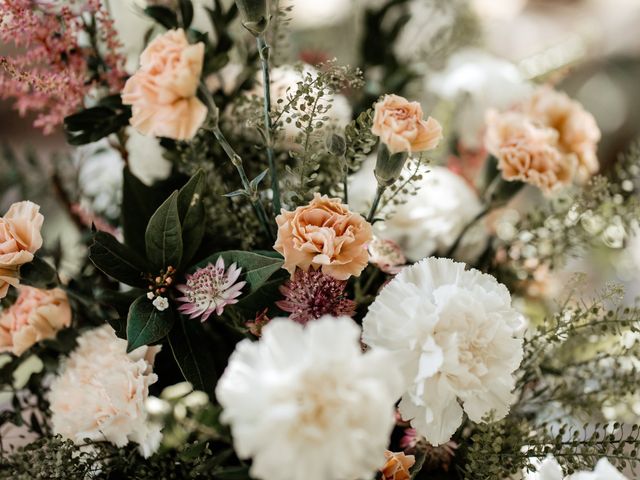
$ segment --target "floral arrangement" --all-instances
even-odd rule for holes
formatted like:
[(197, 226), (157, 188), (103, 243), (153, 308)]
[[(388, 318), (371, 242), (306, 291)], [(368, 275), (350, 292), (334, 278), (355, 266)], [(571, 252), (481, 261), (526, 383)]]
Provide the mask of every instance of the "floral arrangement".
[[(636, 197), (640, 152), (634, 147), (611, 170), (601, 172), (597, 151), (601, 133), (592, 114), (552, 84), (522, 80), (519, 99), (486, 107), (472, 142), (464, 139), (449, 98), (423, 113), (435, 100), (410, 101), (412, 83), (423, 75), (403, 48), (419, 30), (406, 15), (424, 8), (420, 1), (365, 2), (361, 62), (354, 68), (327, 59), (294, 66), (282, 60), (291, 7), (264, 0), (237, 0), (231, 5), (215, 0), (206, 10), (188, 0), (151, 2), (138, 12), (149, 25), (143, 48), (129, 59), (108, 3), (98, 0), (63, 2), (7, 0), (0, 2), (0, 40), (16, 45), (15, 55), (0, 57), (2, 97), (14, 99), (18, 112), (36, 112), (35, 125), (48, 134), (62, 128), (75, 151), (37, 183), (34, 168), (24, 174), (14, 154), (6, 169), (20, 192), (0, 219), (0, 373), (2, 393), (0, 478), (189, 478), (279, 480), (435, 479), (500, 480), (625, 479), (637, 469), (640, 428), (626, 412), (637, 404), (639, 308), (623, 304), (618, 285), (589, 296), (557, 274), (567, 257), (598, 248), (622, 249), (637, 225), (639, 207)], [(464, 2), (451, 2), (447, 42), (424, 57), (426, 64), (442, 60), (471, 41), (459, 32), (475, 32)], [(72, 249), (47, 238), (48, 208), (41, 185), (51, 184), (78, 239)], [(209, 32), (195, 23), (207, 16)], [(13, 430), (21, 441), (8, 441)]]

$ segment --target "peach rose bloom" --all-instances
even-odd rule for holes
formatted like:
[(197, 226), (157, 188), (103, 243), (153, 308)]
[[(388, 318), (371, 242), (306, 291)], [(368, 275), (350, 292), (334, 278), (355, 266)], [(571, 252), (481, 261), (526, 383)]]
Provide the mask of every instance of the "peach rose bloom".
[(402, 152), (413, 153), (434, 149), (443, 137), (442, 128), (438, 121), (430, 117), (425, 122), (422, 109), (418, 102), (410, 102), (399, 95), (386, 95), (376, 104), (372, 128), (372, 133), (380, 137), (381, 141), (387, 146), (391, 154)]
[(529, 101), (524, 106), (524, 113), (539, 123), (555, 130), (558, 134), (558, 147), (564, 154), (574, 156), (577, 164), (576, 179), (580, 182), (584, 182), (599, 170), (599, 164), (597, 156), (597, 147), (601, 134), (593, 115), (586, 111), (581, 104), (567, 96), (565, 93), (556, 91), (547, 85), (536, 90)]
[(198, 86), (203, 65), (204, 51), (204, 43), (198, 43), (190, 46), (183, 29), (169, 31), (153, 40), (142, 53), (140, 59), (140, 68), (126, 83), (121, 97), (124, 104), (132, 105), (131, 125), (141, 133), (146, 135), (184, 140), (192, 138), (203, 123), (207, 115), (207, 108), (196, 96)]
[(17, 356), (19, 356), (36, 343), (45, 339), (54, 338), (60, 329), (71, 326), (71, 311), (66, 294), (62, 289), (44, 290), (26, 286), (20, 286), (18, 298), (14, 304), (0, 313), (0, 352), (10, 352)]
[(573, 177), (575, 165), (575, 160), (572, 156), (563, 155), (557, 147), (558, 133), (553, 129), (536, 125), (528, 118), (520, 113), (511, 111), (503, 113), (489, 111), (487, 115), (487, 130), (485, 136), (485, 145), (488, 151), (498, 159), (498, 167), (501, 171), (504, 179), (509, 181), (518, 180), (534, 185), (547, 194), (564, 185), (570, 184)]
[(29, 201), (22, 201), (12, 205), (4, 216), (0, 218), (0, 298), (5, 297), (10, 285), (17, 286), (19, 282), (19, 270), (21, 266), (32, 261), (35, 253), (42, 245), (43, 241), (41, 234), (41, 228), (45, 219), (39, 212), (39, 205)]
[(409, 469), (415, 464), (415, 456), (411, 455), (406, 455), (402, 452), (392, 452), (387, 450), (384, 453), (386, 459), (386, 463), (381, 470), (384, 480), (409, 480), (411, 477)]
[(297, 267), (305, 271), (312, 267), (338, 280), (345, 280), (352, 276), (358, 276), (367, 265), (369, 256), (367, 246), (373, 237), (371, 225), (360, 215), (352, 212), (338, 199), (331, 199), (316, 193), (313, 200), (306, 206), (299, 207), (293, 212), (283, 210), (277, 217), (278, 235), (274, 248), (284, 256), (284, 268), (293, 276)]

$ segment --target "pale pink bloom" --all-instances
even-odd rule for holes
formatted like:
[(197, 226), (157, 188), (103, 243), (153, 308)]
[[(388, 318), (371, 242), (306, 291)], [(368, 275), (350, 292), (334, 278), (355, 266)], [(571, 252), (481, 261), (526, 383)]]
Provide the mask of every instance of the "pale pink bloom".
[(375, 236), (368, 247), (370, 257), (369, 261), (378, 267), (382, 271), (389, 274), (397, 274), (406, 263), (406, 258), (399, 245), (392, 240), (384, 239)]
[(296, 208), (293, 212), (283, 210), (276, 218), (278, 234), (274, 249), (284, 256), (284, 268), (293, 276), (297, 267), (307, 272), (308, 268), (318, 269), (338, 280), (345, 280), (352, 276), (358, 276), (368, 263), (367, 245), (372, 239), (372, 227), (360, 214), (351, 212), (339, 199), (333, 199), (316, 193), (313, 200), (307, 205)]
[(597, 145), (601, 137), (601, 133), (592, 114), (586, 111), (582, 105), (564, 93), (555, 90), (548, 86), (544, 86), (537, 89), (529, 100), (522, 108), (525, 113), (537, 122), (555, 130), (558, 135), (558, 144), (560, 151), (567, 155), (574, 156), (577, 161), (576, 178), (581, 182), (585, 181), (598, 171)]
[(561, 186), (571, 184), (575, 168), (575, 159), (570, 156), (564, 155), (558, 147), (558, 133), (554, 129), (535, 123), (528, 117), (520, 112), (512, 111), (502, 113), (492, 110), (487, 113), (487, 128), (485, 136), (485, 145), (488, 151), (498, 159), (498, 166), (505, 180), (519, 180), (536, 186), (546, 193), (550, 193)]
[(237, 282), (242, 270), (233, 263), (226, 271), (223, 257), (218, 257), (215, 265), (210, 263), (205, 267), (197, 269), (194, 273), (186, 276), (186, 283), (176, 287), (184, 295), (176, 299), (184, 304), (179, 306), (178, 310), (192, 318), (200, 318), (203, 323), (214, 313), (221, 315), (227, 305), (238, 303), (237, 297), (241, 295), (241, 290), (246, 285), (245, 281)]
[(54, 338), (60, 329), (71, 326), (71, 311), (66, 294), (62, 289), (44, 290), (26, 286), (20, 286), (18, 297), (14, 304), (0, 313), (0, 352), (10, 352), (17, 356), (22, 355), (26, 350), (39, 341)]
[(40, 231), (45, 218), (39, 213), (39, 206), (29, 201), (22, 201), (12, 205), (4, 216), (0, 220), (0, 299), (7, 295), (9, 285), (17, 286), (19, 282), (19, 270), (21, 266), (32, 261), (35, 253), (42, 245), (43, 241)]
[(434, 149), (443, 137), (442, 128), (438, 121), (430, 117), (425, 122), (422, 109), (418, 102), (410, 102), (406, 99), (397, 95), (385, 95), (375, 106), (375, 110), (372, 128), (372, 132), (379, 137), (392, 154), (402, 152), (414, 153)]
[(207, 115), (207, 108), (196, 96), (204, 59), (204, 43), (190, 45), (183, 29), (169, 31), (153, 40), (143, 52), (140, 58), (140, 69), (127, 81), (122, 94), (123, 103), (132, 105), (131, 125), (144, 135), (163, 137), (184, 140), (192, 138), (203, 123)]
[(337, 280), (319, 271), (313, 270), (306, 272), (298, 269), (293, 278), (280, 287), (280, 291), (285, 298), (275, 303), (283, 311), (290, 313), (289, 318), (299, 323), (304, 324), (311, 320), (317, 319), (325, 315), (354, 317), (356, 303), (346, 297), (345, 290), (347, 282), (343, 280)]

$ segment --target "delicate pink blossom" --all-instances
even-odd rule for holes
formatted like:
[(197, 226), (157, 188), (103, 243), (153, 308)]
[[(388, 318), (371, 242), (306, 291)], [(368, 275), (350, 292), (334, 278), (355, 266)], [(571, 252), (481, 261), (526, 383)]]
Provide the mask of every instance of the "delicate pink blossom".
[(355, 311), (356, 303), (347, 298), (344, 292), (347, 282), (343, 280), (337, 280), (319, 271), (311, 269), (307, 272), (299, 269), (291, 280), (287, 281), (279, 290), (286, 299), (276, 302), (277, 307), (290, 314), (289, 318), (299, 323), (304, 324), (311, 320), (317, 319), (325, 315), (353, 317)]
[(210, 263), (205, 267), (197, 269), (193, 274), (187, 276), (185, 284), (178, 285), (177, 289), (184, 294), (176, 300), (184, 303), (179, 307), (179, 311), (187, 315), (191, 318), (201, 318), (202, 322), (206, 321), (213, 312), (221, 316), (225, 307), (238, 302), (237, 297), (241, 295), (241, 290), (246, 285), (245, 281), (237, 282), (242, 270), (233, 263), (226, 271), (223, 257), (218, 257), (215, 265)]
[(399, 245), (392, 240), (384, 239), (375, 236), (372, 242), (368, 245), (369, 257), (370, 255), (369, 262), (379, 267), (381, 271), (390, 274), (397, 274), (406, 263), (406, 258)]

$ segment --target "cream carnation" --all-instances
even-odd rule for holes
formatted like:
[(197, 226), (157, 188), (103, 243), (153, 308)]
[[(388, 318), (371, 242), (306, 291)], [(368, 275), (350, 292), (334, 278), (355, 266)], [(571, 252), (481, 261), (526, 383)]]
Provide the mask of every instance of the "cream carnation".
[(132, 441), (139, 444), (140, 451), (146, 458), (156, 451), (161, 438), (159, 427), (148, 422), (147, 415), (144, 405), (149, 393), (149, 386), (157, 381), (157, 377), (152, 371), (153, 360), (160, 348), (144, 346), (126, 354), (127, 341), (116, 337), (112, 328), (107, 325), (83, 333), (78, 339), (78, 347), (71, 353), (62, 370), (52, 383), (49, 399), (51, 405), (53, 432), (81, 444), (87, 438), (98, 441), (108, 441), (120, 447)]
[(442, 258), (428, 258), (401, 271), (381, 292), (370, 308), (363, 322), (365, 343), (375, 348), (381, 347), (391, 351), (402, 368), (408, 387), (399, 406), (403, 418), (410, 419), (412, 426), (432, 444), (437, 445), (447, 442), (462, 423), (464, 411), (473, 422), (482, 422), (491, 412), (497, 420), (508, 413), (515, 381), (511, 373), (518, 368), (523, 355), (522, 342), (517, 333), (522, 324), (520, 315), (512, 308), (509, 291), (491, 276), (475, 270), (465, 271), (465, 264)]
[(394, 369), (389, 353), (377, 350), (363, 354), (359, 342), (360, 330), (353, 321), (345, 317), (336, 318), (327, 316), (309, 323), (306, 327), (286, 319), (275, 319), (265, 326), (259, 343), (245, 340), (238, 344), (217, 387), (216, 396), (223, 408), (222, 420), (231, 425), (235, 449), (241, 458), (253, 457), (251, 475), (257, 479), (280, 480), (324, 480), (368, 478), (385, 463), (384, 454), (394, 422), (394, 405), (402, 386), (399, 372)]

